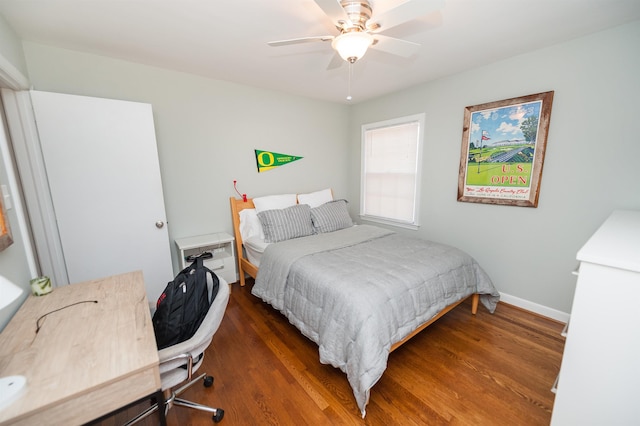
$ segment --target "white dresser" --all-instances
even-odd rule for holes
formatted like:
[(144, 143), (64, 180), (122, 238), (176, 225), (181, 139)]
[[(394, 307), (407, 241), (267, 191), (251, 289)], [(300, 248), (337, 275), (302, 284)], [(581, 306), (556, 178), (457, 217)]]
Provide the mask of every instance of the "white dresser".
[(551, 423), (556, 426), (575, 425), (640, 425), (640, 211), (619, 210), (613, 213), (578, 252), (577, 257), (580, 264), (569, 329), (564, 351)]

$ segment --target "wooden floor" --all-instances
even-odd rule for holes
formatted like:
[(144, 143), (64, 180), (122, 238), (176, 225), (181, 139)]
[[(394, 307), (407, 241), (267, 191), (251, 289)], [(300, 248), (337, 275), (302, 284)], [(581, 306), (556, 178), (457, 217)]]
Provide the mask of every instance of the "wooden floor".
[[(250, 294), (251, 282), (244, 287), (234, 284), (225, 317), (206, 354), (201, 372), (205, 371), (215, 377), (214, 387), (206, 388), (198, 384), (183, 394), (183, 398), (225, 409), (222, 425), (549, 425), (554, 398), (551, 389), (559, 370), (564, 341), (560, 334), (564, 325), (502, 303), (492, 315), (481, 305), (476, 316), (471, 315), (469, 302), (465, 302), (391, 354), (384, 375), (372, 389), (366, 417), (362, 419), (344, 373), (330, 366), (319, 364), (317, 346), (303, 336), (279, 313)], [(167, 417), (168, 425), (213, 425), (210, 414), (175, 406)]]

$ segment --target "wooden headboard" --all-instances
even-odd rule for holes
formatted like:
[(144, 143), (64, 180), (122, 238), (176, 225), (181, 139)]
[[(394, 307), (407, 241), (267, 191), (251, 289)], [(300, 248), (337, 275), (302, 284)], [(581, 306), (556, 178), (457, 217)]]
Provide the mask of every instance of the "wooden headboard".
[(246, 259), (244, 258), (243, 243), (241, 234), (239, 229), (240, 223), (240, 218), (239, 214), (241, 210), (255, 208), (252, 198), (245, 201), (234, 197), (230, 197), (230, 202), (232, 218), (238, 263), (238, 270), (241, 286), (245, 286), (245, 272), (255, 279), (257, 274), (258, 268)]
[[(238, 264), (238, 270), (241, 286), (245, 286), (245, 272), (255, 279), (258, 271), (258, 267), (250, 262), (248, 259), (244, 258), (243, 241), (239, 228), (240, 224), (240, 218), (239, 214), (242, 210), (255, 208), (255, 206), (252, 198), (247, 198), (246, 201), (234, 197), (230, 197), (230, 202), (232, 217)], [(333, 192), (331, 189), (331, 198), (333, 198)]]

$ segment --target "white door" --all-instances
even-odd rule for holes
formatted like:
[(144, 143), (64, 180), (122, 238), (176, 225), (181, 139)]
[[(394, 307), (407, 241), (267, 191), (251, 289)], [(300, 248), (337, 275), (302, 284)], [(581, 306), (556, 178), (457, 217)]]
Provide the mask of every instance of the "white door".
[(143, 270), (149, 300), (154, 301), (173, 277), (169, 241), (151, 105), (140, 103), (44, 92), (32, 91), (31, 96), (62, 252), (69, 282), (73, 283), (136, 270)]

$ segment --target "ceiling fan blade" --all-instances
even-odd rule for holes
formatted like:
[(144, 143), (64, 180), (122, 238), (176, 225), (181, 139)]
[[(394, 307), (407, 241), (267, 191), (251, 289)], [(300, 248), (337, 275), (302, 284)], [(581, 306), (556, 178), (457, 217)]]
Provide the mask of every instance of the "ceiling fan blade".
[(341, 5), (339, 0), (314, 0), (315, 2), (331, 20), (335, 23), (339, 21), (343, 21), (347, 23), (351, 22), (345, 10)]
[(388, 11), (379, 16), (375, 16), (371, 19), (372, 23), (367, 23), (367, 28), (374, 32), (381, 32), (416, 18), (423, 16), (440, 9), (444, 6), (445, 0), (407, 0), (407, 1)]
[(327, 67), (327, 70), (331, 70), (336, 69), (342, 66), (342, 65), (346, 63), (346, 61), (336, 52), (334, 52), (334, 54), (330, 62)]
[(374, 34), (374, 43), (370, 48), (377, 50), (403, 57), (407, 58), (417, 53), (421, 45), (417, 43), (390, 37), (378, 34)]
[(270, 46), (274, 47), (286, 45), (305, 43), (311, 42), (326, 41), (332, 41), (334, 38), (334, 36), (314, 36), (310, 37), (304, 37), (292, 39), (273, 41), (266, 43)]

